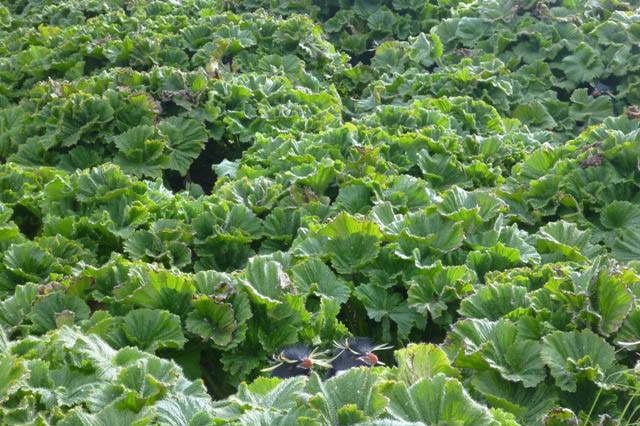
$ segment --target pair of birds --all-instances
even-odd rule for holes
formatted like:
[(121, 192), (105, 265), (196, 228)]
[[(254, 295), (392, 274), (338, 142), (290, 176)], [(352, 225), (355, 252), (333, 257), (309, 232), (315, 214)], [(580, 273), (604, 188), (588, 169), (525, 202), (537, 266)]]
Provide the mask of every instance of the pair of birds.
[(309, 375), (315, 366), (329, 369), (325, 378), (332, 377), (351, 368), (363, 366), (370, 367), (383, 364), (374, 352), (379, 350), (390, 349), (388, 345), (377, 345), (368, 337), (356, 337), (333, 343), (336, 347), (333, 358), (326, 360), (321, 356), (326, 352), (318, 352), (316, 348), (312, 350), (306, 345), (296, 345), (285, 348), (273, 358), (276, 364), (262, 371), (271, 371), (272, 377), (287, 378), (302, 375)]

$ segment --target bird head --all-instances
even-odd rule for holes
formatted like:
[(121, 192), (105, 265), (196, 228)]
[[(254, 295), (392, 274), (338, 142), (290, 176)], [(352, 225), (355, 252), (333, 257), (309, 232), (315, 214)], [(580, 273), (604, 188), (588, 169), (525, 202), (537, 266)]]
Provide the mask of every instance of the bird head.
[(384, 365), (379, 359), (377, 355), (372, 352), (369, 352), (364, 355), (360, 356), (358, 359), (370, 366), (374, 366), (380, 364)]
[(384, 344), (380, 345), (375, 345), (371, 339), (364, 337), (355, 337), (357, 338), (346, 339), (341, 342), (334, 342), (334, 344), (338, 349), (340, 354), (347, 351), (353, 354), (355, 358), (360, 361), (365, 365), (370, 366), (385, 365), (374, 352), (381, 350), (390, 349), (392, 346)]
[(264, 369), (261, 371), (271, 371), (273, 376), (285, 378), (300, 375), (308, 375), (315, 366), (319, 366), (329, 368), (330, 366), (322, 357), (326, 352), (318, 352), (316, 347), (312, 351), (308, 346), (302, 345), (293, 345), (285, 348), (272, 357), (275, 364), (272, 366)]

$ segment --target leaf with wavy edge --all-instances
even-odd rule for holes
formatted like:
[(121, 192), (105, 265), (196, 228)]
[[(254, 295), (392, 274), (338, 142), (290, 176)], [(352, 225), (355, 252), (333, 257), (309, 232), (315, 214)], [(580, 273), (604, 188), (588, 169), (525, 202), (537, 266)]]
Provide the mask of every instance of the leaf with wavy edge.
[(544, 337), (542, 347), (541, 357), (545, 364), (549, 367), (557, 385), (563, 390), (570, 392), (575, 392), (577, 387), (577, 380), (582, 379), (589, 380), (604, 388), (608, 388), (611, 384), (609, 375), (616, 369), (615, 354), (615, 349), (603, 339), (589, 330), (584, 330), (580, 332), (576, 331), (566, 332), (557, 331)]
[(388, 412), (394, 419), (407, 422), (421, 421), (427, 424), (454, 424), (464, 426), (497, 426), (498, 424), (493, 418), (488, 409), (479, 404), (472, 399), (459, 381), (455, 379), (446, 377), (442, 374), (438, 374), (431, 378), (425, 378), (408, 387), (403, 383), (387, 383), (382, 385), (383, 394), (389, 399), (389, 405)]
[(123, 331), (129, 341), (143, 350), (151, 352), (166, 348), (179, 349), (183, 346), (186, 341), (182, 331), (180, 317), (163, 310), (141, 308), (130, 312), (124, 316), (122, 325)]

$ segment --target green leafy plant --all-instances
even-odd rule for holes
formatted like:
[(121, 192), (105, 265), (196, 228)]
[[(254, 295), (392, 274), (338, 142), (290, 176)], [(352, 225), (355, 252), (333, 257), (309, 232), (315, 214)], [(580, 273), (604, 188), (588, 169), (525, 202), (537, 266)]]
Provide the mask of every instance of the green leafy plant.
[[(637, 353), (640, 348), (639, 206), (640, 5), (638, 1), (466, 0), (363, 0), (131, 1), (19, 0), (0, 3), (0, 424), (123, 425), (140, 424), (425, 425), (450, 423), (469, 425), (634, 424), (640, 422)], [(324, 351), (350, 336), (363, 336), (398, 351), (379, 353), (386, 367), (354, 368), (325, 381), (321, 372), (285, 380), (264, 377), (271, 355), (298, 343)]]

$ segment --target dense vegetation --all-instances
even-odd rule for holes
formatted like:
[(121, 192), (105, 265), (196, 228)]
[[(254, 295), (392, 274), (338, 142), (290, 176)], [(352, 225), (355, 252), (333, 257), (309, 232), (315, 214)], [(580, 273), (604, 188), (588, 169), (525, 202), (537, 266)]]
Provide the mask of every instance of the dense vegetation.
[[(514, 425), (635, 424), (640, 421), (640, 27), (638, 0), (172, 0), (0, 0), (0, 423), (4, 425), (350, 425)], [(359, 368), (325, 381), (320, 373), (284, 380), (262, 377), (271, 355), (289, 344), (304, 343), (324, 349), (349, 335), (369, 336), (398, 350), (380, 354), (389, 367)]]

